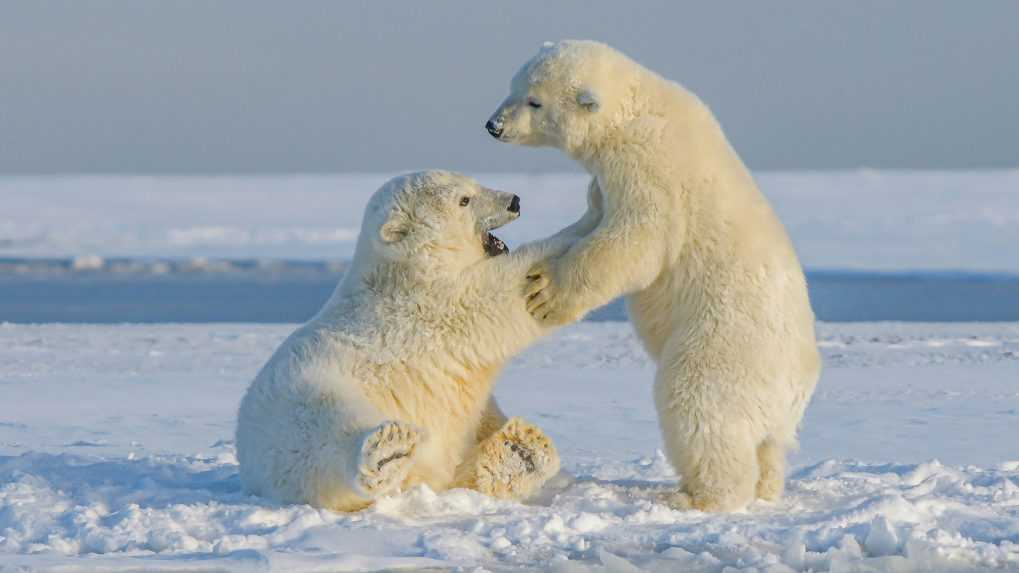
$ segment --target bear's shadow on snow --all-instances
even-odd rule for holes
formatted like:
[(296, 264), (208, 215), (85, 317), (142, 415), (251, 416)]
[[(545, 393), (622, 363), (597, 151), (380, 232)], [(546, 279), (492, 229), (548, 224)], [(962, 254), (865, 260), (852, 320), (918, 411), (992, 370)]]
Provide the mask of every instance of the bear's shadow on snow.
[(632, 478), (609, 479), (599, 478), (586, 474), (575, 476), (564, 470), (543, 487), (536, 495), (525, 501), (525, 505), (544, 506), (553, 506), (559, 495), (571, 492), (580, 494), (586, 486), (594, 486), (607, 489), (629, 502), (644, 500), (656, 503), (664, 503), (665, 498), (677, 489), (677, 480), (659, 480)]
[(60, 454), (29, 452), (18, 456), (0, 456), (0, 483), (29, 482), (39, 486), (43, 484), (76, 500), (92, 500), (98, 497), (123, 503), (133, 503), (143, 507), (161, 509), (172, 505), (216, 502), (229, 504), (240, 503), (278, 507), (274, 503), (243, 493), (236, 465), (215, 465), (214, 459), (189, 456), (156, 456), (139, 459), (103, 459), (64, 453)]
[[(273, 509), (284, 507), (280, 503), (243, 492), (236, 465), (217, 463), (215, 458), (195, 456), (151, 456), (135, 460), (123, 458), (111, 459), (64, 453), (55, 454), (36, 452), (28, 452), (17, 456), (0, 456), (0, 484), (24, 482), (62, 493), (79, 503), (102, 499), (114, 505), (135, 504), (143, 508), (162, 509), (175, 505), (211, 503), (254, 505)], [(523, 503), (533, 506), (553, 506), (558, 495), (590, 485), (610, 489), (622, 498), (629, 500), (644, 499), (656, 502), (676, 487), (674, 481), (665, 482), (636, 479), (601, 479), (586, 475), (575, 477), (563, 472), (538, 493)]]

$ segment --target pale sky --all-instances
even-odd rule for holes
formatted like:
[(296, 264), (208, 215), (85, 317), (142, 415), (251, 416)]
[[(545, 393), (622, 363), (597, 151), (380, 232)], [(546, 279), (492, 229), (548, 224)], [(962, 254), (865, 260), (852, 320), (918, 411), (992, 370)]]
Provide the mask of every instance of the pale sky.
[(587, 38), (605, 41), (697, 93), (713, 108), (740, 154), (755, 169), (900, 168), (965, 168), (1019, 166), (1019, 2), (926, 0), (829, 2), (810, 0), (763, 2), (534, 2), (241, 2), (39, 2), (0, 2), (0, 173), (200, 173), (401, 171), (432, 166), (478, 172), (557, 171), (575, 169), (558, 151), (499, 145), (484, 132), (483, 122), (505, 95), (510, 76), (546, 39)]

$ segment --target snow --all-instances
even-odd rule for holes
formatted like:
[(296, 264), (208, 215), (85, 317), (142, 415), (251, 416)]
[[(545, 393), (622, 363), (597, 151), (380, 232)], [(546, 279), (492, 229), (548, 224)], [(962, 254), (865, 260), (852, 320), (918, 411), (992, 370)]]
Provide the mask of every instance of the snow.
[[(0, 177), (3, 210), (0, 214), (0, 257), (169, 257), (325, 259), (344, 260), (351, 256), (366, 198), (390, 176), (383, 174), (317, 176), (201, 177), (86, 176), (82, 177)], [(1019, 170), (956, 172), (860, 171), (760, 173), (756, 176), (788, 228), (808, 269), (904, 270), (939, 270), (1019, 273), (1019, 261), (1011, 246), (1019, 243)], [(475, 174), (483, 184), (519, 193), (523, 199), (523, 217), (499, 233), (512, 244), (548, 235), (584, 210), (586, 177), (580, 174), (517, 175)], [(80, 259), (87, 265), (102, 259)]]
[(501, 571), (518, 567), (559, 571), (946, 571), (1019, 570), (1019, 456), (1014, 437), (1019, 424), (1019, 324), (836, 323), (818, 325), (827, 368), (803, 425), (801, 450), (793, 456), (786, 498), (776, 504), (757, 502), (740, 514), (716, 515), (672, 510), (658, 500), (677, 480), (661, 454), (650, 389), (653, 369), (626, 323), (583, 323), (568, 327), (512, 361), (496, 390), (505, 410), (537, 422), (555, 439), (565, 470), (539, 498), (525, 504), (501, 501), (463, 490), (436, 493), (422, 487), (391, 496), (362, 512), (347, 515), (305, 506), (282, 506), (241, 492), (232, 442), (235, 410), (244, 386), (292, 326), (247, 324), (157, 325), (0, 325), (0, 570), (312, 570), (449, 569)]
[[(1019, 385), (1019, 323), (821, 323), (818, 331), (827, 369), (805, 418), (800, 451), (792, 455), (787, 494), (779, 503), (757, 502), (740, 514), (716, 515), (672, 510), (659, 499), (678, 479), (663, 458), (651, 396), (653, 369), (627, 323), (587, 321), (564, 329), (511, 362), (496, 391), (505, 410), (540, 424), (558, 444), (564, 470), (539, 497), (521, 505), (462, 490), (437, 493), (422, 487), (390, 496), (366, 511), (346, 515), (304, 506), (283, 506), (242, 493), (232, 441), (236, 408), (245, 386), (293, 325), (240, 324), (36, 325), (0, 324), (0, 570), (337, 571), (413, 569), (600, 571), (1019, 571)], [(98, 297), (109, 276), (138, 273), (185, 282), (211, 274), (332, 275), (352, 253), (364, 202), (389, 175), (353, 175), (237, 177), (0, 177), (0, 272), (15, 305), (65, 309)], [(956, 172), (861, 171), (761, 173), (757, 178), (788, 228), (807, 267), (823, 289), (826, 271), (904, 272), (971, 273), (978, 283), (994, 272), (1008, 277), (981, 291), (929, 289), (922, 280), (893, 298), (886, 289), (879, 298), (888, 305), (995, 306), (985, 314), (999, 319), (1010, 303), (1005, 291), (1019, 273), (1019, 170)], [(524, 216), (498, 234), (512, 244), (548, 235), (583, 210), (586, 177), (579, 174), (523, 175), (476, 174), (481, 183), (522, 195)], [(82, 300), (15, 297), (21, 278), (31, 291), (65, 283), (84, 293)], [(854, 313), (873, 292), (859, 281), (815, 300), (845, 300)]]

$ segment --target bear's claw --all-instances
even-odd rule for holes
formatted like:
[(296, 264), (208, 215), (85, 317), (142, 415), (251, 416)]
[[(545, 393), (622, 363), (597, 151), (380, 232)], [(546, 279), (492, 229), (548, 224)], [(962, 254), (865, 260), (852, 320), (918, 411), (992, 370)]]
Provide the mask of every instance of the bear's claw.
[(578, 320), (582, 314), (574, 306), (567, 304), (558, 285), (551, 279), (552, 271), (550, 260), (546, 260), (533, 265), (527, 273), (527, 283), (524, 289), (527, 311), (536, 319), (550, 326), (560, 326)]
[(543, 292), (544, 289), (550, 284), (550, 280), (546, 274), (539, 273), (537, 274), (528, 274), (523, 293), (525, 299), (529, 302), (528, 309), (530, 312), (530, 301)]

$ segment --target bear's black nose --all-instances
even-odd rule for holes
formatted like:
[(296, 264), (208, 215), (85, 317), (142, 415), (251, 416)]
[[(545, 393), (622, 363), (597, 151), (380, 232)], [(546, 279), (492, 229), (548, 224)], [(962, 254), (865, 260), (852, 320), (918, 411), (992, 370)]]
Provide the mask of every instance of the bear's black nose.
[(485, 127), (486, 129), (493, 137), (498, 138), (502, 135), (502, 127), (498, 126), (491, 120), (486, 122)]
[(520, 199), (518, 195), (514, 195), (509, 205), (508, 210), (513, 213), (520, 213)]

